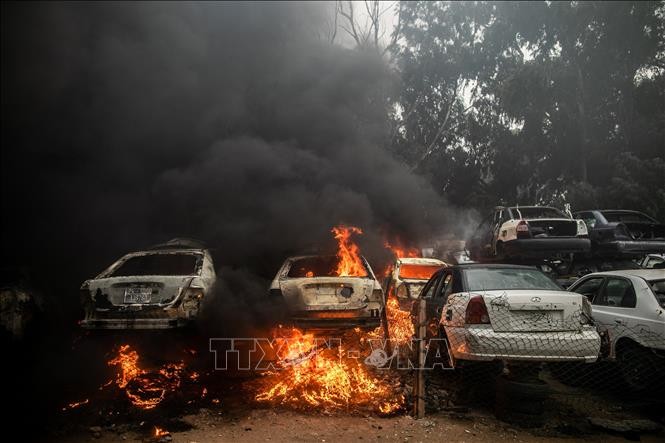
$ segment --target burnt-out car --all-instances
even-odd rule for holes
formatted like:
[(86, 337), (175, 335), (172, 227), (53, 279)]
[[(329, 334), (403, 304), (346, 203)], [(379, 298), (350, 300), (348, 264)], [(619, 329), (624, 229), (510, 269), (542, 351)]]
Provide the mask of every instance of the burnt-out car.
[(289, 313), (289, 319), (296, 326), (308, 329), (343, 329), (359, 327), (370, 329), (380, 326), (385, 304), (383, 291), (369, 264), (363, 257), (358, 257), (362, 265), (351, 275), (341, 276), (338, 270), (339, 258), (335, 255), (312, 255), (287, 258), (278, 271), (270, 287), (270, 295), (282, 298)]
[(577, 253), (587, 253), (590, 249), (587, 228), (583, 220), (573, 219), (560, 210), (552, 207), (542, 206), (534, 206), (504, 207), (500, 206), (495, 208), (494, 213), (486, 218), (479, 226), (467, 244), (473, 259), (477, 260), (485, 258), (500, 260), (507, 258), (548, 258), (559, 255)]
[(645, 214), (637, 211), (627, 210), (588, 210), (576, 212), (574, 216), (584, 220), (589, 230), (589, 237), (592, 243), (592, 253), (599, 255), (628, 256), (638, 256), (665, 252), (665, 225)]
[(196, 319), (203, 299), (211, 293), (216, 280), (216, 276), (211, 254), (201, 242), (185, 239), (174, 239), (166, 243), (155, 246), (150, 249), (127, 254), (118, 260), (97, 276), (84, 282), (81, 287), (81, 294), (86, 317), (80, 322), (82, 327), (88, 329), (166, 329), (181, 328), (189, 325)]

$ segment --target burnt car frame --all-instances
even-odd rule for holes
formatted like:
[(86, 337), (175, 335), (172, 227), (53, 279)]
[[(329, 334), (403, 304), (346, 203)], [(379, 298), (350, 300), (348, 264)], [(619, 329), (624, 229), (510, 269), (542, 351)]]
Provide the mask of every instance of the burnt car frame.
[(359, 327), (365, 329), (373, 329), (381, 325), (385, 304), (383, 291), (367, 260), (361, 255), (360, 259), (365, 270), (365, 275), (357, 276), (337, 276), (332, 271), (337, 260), (337, 256), (317, 255), (307, 255), (287, 258), (272, 281), (269, 292), (271, 296), (281, 298), (286, 306), (290, 321), (296, 326), (304, 329), (325, 330), (347, 329)]
[(639, 211), (627, 210), (586, 210), (575, 212), (575, 216), (584, 220), (589, 230), (589, 235), (592, 245), (592, 253), (596, 255), (611, 256), (631, 256), (635, 257), (645, 255), (665, 252), (665, 226), (653, 218)]
[(583, 220), (574, 220), (558, 209), (546, 206), (521, 206), (509, 207), (497, 206), (491, 216), (487, 217), (479, 226), (468, 243), (473, 260), (481, 258), (490, 258), (501, 260), (508, 258), (549, 258), (566, 254), (585, 253), (590, 250), (590, 243), (586, 226)]
[(202, 301), (212, 292), (216, 279), (216, 275), (210, 251), (197, 241), (174, 239), (168, 242), (148, 249), (127, 254), (118, 260), (94, 278), (84, 282), (80, 288), (85, 315), (80, 325), (86, 329), (104, 329), (121, 330), (142, 329), (155, 330), (183, 328), (191, 325), (197, 317)]

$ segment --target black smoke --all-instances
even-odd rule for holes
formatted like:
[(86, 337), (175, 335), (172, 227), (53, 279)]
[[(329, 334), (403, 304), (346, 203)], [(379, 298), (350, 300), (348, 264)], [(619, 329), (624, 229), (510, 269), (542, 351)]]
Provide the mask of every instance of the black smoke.
[(392, 87), (392, 76), (384, 60), (372, 53), (332, 45), (318, 36), (328, 11), (323, 4), (267, 3), (2, 3), (2, 265), (24, 265), (48, 292), (76, 302), (77, 286), (123, 254), (179, 235), (201, 239), (214, 248), (218, 266), (246, 269), (248, 274), (270, 279), (286, 255), (331, 247), (330, 227), (341, 222), (361, 226), (366, 232), (362, 243), (371, 260), (381, 258), (383, 231), (418, 242), (446, 222), (436, 193), (386, 152), (390, 134), (387, 99)]

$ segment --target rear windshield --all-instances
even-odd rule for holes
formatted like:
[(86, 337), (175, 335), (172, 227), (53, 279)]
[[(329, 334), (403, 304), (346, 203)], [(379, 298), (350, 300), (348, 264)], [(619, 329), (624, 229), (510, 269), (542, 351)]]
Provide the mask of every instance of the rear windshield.
[(429, 265), (407, 264), (401, 264), (399, 272), (399, 277), (403, 279), (417, 279), (428, 280), (437, 270), (441, 269), (442, 265)]
[(562, 290), (557, 284), (539, 270), (533, 269), (509, 269), (511, 268), (499, 269), (480, 268), (478, 269), (468, 269), (464, 271), (468, 285), (468, 291), (499, 290), (520, 289)]
[(521, 218), (526, 219), (553, 218), (570, 218), (561, 211), (555, 208), (547, 207), (522, 207), (520, 208), (510, 208), (512, 214), (514, 218), (519, 219), (521, 214)]
[(652, 223), (655, 221), (643, 214), (637, 213), (627, 212), (623, 212), (603, 211), (602, 214), (608, 222), (635, 222)]
[(665, 308), (665, 280), (655, 280), (648, 282), (658, 302), (661, 307)]
[(160, 275), (163, 276), (178, 276), (193, 275), (197, 273), (198, 264), (202, 257), (200, 254), (148, 254), (150, 255), (136, 256), (132, 257), (123, 262), (118, 268), (114, 270), (110, 276), (114, 277), (125, 276)]
[[(317, 256), (315, 257), (307, 257), (295, 260), (291, 264), (289, 271), (287, 275), (290, 278), (302, 278), (325, 277), (338, 277), (337, 270), (339, 260), (337, 256)], [(365, 277), (369, 275), (363, 262), (363, 273), (356, 277)]]

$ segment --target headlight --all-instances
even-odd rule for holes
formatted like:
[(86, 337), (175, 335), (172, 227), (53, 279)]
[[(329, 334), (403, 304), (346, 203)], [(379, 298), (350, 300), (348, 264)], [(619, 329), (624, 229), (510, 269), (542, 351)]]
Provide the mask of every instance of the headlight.
[(405, 299), (409, 297), (409, 290), (407, 284), (403, 284), (398, 287), (398, 288), (396, 292), (397, 297), (400, 298)]
[(577, 235), (580, 236), (584, 236), (588, 235), (588, 230), (586, 224), (583, 220), (577, 220)]

